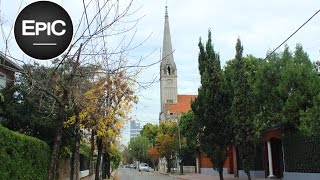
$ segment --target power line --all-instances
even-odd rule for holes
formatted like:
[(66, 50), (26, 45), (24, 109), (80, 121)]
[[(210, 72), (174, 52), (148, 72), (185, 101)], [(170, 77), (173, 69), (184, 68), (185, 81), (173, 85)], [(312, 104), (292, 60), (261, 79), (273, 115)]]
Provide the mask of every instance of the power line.
[(305, 22), (295, 31), (286, 39), (278, 46), (270, 53), (266, 56), (264, 60), (265, 60), (271, 56), (269, 55), (271, 55), (285, 43), (294, 35), (305, 25), (315, 16), (320, 12), (320, 9), (316, 12)]

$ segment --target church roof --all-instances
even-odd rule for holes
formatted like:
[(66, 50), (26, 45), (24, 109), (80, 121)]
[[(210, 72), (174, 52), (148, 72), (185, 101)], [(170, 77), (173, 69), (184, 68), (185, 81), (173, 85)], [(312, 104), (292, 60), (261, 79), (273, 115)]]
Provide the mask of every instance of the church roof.
[(167, 65), (171, 65), (171, 68), (176, 69), (176, 67), (173, 56), (173, 52), (171, 38), (169, 23), (168, 13), (167, 9), (167, 5), (166, 8), (165, 16), (164, 31), (163, 42), (162, 57), (162, 61), (160, 67), (161, 69), (165, 69)]
[(178, 99), (177, 103), (171, 104), (165, 104), (165, 108), (167, 113), (168, 111), (174, 114), (178, 114), (188, 112), (190, 109), (191, 111), (191, 102), (194, 101), (197, 96), (198, 95), (178, 95)]

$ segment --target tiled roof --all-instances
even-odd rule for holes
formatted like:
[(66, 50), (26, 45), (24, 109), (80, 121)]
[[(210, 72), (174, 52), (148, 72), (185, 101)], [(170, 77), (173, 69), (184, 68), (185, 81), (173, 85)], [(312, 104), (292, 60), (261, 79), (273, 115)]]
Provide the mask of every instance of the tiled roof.
[(166, 113), (167, 111), (172, 112), (174, 114), (179, 114), (185, 112), (189, 112), (187, 111), (191, 110), (191, 102), (198, 96), (196, 95), (178, 95), (178, 102), (173, 104), (165, 104)]

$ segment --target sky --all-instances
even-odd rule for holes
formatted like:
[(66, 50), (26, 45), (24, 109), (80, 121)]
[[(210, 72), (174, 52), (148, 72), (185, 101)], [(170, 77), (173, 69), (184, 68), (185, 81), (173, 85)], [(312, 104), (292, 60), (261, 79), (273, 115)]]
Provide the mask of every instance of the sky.
[[(170, 28), (175, 61), (177, 66), (178, 84), (178, 94), (197, 94), (197, 90), (200, 84), (197, 60), (199, 38), (202, 37), (202, 41), (206, 41), (209, 28), (212, 32), (212, 37), (215, 51), (219, 53), (222, 66), (235, 55), (235, 43), (239, 36), (244, 47), (244, 55), (251, 54), (257, 57), (265, 58), (267, 52), (274, 49), (316, 12), (320, 9), (320, 0), (314, 0), (303, 1), (299, 0), (244, 0), (240, 1), (232, 0), (166, 0), (147, 0), (133, 0), (133, 9), (140, 9), (132, 15), (132, 19), (139, 17), (143, 17), (135, 27), (136, 33), (133, 43), (138, 44), (145, 41), (141, 46), (132, 50), (128, 55), (128, 59), (133, 61), (141, 57), (145, 57), (144, 64), (150, 64), (160, 60), (160, 50), (162, 46), (162, 42), (164, 25), (165, 5), (167, 4), (168, 8)], [(160, 63), (143, 70), (139, 76), (139, 82), (147, 82), (154, 79), (158, 80), (148, 88), (136, 91), (140, 101), (135, 106), (131, 114), (132, 120), (138, 120), (143, 125), (148, 122), (157, 124), (160, 107), (159, 70)], [(320, 59), (320, 12), (287, 42), (292, 51), (296, 44), (300, 43), (313, 61)], [(7, 19), (4, 28), (8, 33), (19, 11), (20, 0), (0, 0), (1, 15), (2, 19)], [(51, 0), (65, 8), (73, 20), (78, 19), (82, 9), (82, 0)], [(11, 53), (20, 59), (25, 57), (16, 44), (14, 38), (10, 42)], [(122, 143), (125, 144), (129, 141), (129, 129), (127, 124), (122, 133), (123, 138)], [(22, 3), (22, 8), (33, 1), (35, 0), (24, 0)], [(125, 6), (128, 0), (120, 0), (120, 4)], [(0, 50), (3, 50), (3, 42), (1, 38)], [(277, 52), (279, 52), (284, 48), (280, 48)]]

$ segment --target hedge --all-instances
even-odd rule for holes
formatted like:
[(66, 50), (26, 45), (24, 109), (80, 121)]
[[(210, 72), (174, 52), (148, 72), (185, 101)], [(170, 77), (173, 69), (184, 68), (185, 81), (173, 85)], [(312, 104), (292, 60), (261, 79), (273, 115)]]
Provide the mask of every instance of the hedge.
[(17, 132), (11, 131), (4, 127), (0, 126), (0, 179), (13, 179), (36, 180), (40, 180), (47, 179), (49, 163), (50, 161), (50, 151), (49, 147), (45, 142), (33, 137), (28, 136), (21, 134)]

